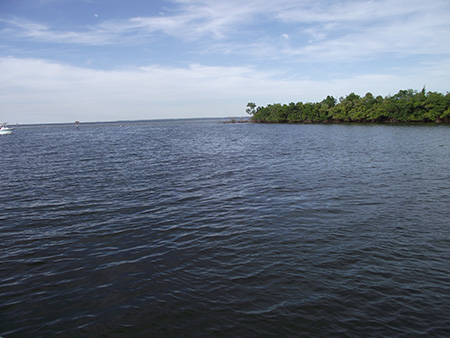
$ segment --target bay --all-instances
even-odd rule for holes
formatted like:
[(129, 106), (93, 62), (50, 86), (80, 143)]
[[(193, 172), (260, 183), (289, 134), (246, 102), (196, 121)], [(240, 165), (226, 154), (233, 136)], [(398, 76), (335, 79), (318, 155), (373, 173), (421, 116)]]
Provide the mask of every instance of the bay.
[(19, 126), (12, 135), (0, 137), (3, 161), (0, 166), (1, 209), (0, 214), (0, 337), (86, 336), (224, 337), (373, 336), (448, 336), (450, 332), (450, 262), (450, 160), (450, 128), (444, 125), (302, 125), (227, 123), (221, 120), (171, 120), (165, 121), (83, 124), (78, 131), (73, 125)]

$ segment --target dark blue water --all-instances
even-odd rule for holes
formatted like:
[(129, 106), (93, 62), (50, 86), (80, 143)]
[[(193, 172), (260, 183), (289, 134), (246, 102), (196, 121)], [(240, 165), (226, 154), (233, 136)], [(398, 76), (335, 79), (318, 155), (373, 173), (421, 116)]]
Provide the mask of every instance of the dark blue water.
[(294, 337), (303, 336), (388, 337), (450, 336), (450, 126), (302, 125), (228, 124), (217, 121), (167, 121), (163, 122), (82, 125), (79, 131), (73, 126), (18, 127), (12, 135), (0, 137), (2, 160), (0, 166), (0, 337), (93, 336), (116, 337)]

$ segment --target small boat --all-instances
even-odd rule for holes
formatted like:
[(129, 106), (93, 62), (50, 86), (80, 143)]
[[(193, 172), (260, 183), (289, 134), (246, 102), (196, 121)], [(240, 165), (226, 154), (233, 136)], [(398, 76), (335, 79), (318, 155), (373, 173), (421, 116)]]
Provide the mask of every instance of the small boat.
[(7, 135), (12, 134), (13, 130), (12, 128), (7, 127), (6, 123), (1, 123), (0, 126), (0, 135)]

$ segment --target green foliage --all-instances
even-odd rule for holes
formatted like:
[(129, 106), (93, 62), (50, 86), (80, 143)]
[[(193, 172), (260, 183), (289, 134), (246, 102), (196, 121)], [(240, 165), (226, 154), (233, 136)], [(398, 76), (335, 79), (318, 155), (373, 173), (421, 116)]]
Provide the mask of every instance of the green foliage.
[(254, 115), (256, 106), (256, 104), (252, 102), (248, 102), (250, 103), (247, 103), (247, 107), (246, 112), (250, 115)]
[(420, 92), (412, 90), (400, 90), (396, 95), (384, 97), (380, 96), (374, 97), (372, 93), (367, 93), (362, 97), (352, 92), (347, 97), (341, 97), (338, 102), (333, 96), (329, 96), (321, 102), (315, 103), (292, 102), (288, 104), (270, 104), (265, 107), (256, 107), (256, 103), (247, 103), (247, 111), (252, 117), (252, 121), (259, 122), (286, 123), (341, 122), (445, 122), (450, 123), (450, 92), (445, 95), (435, 92), (426, 92), (424, 87)]

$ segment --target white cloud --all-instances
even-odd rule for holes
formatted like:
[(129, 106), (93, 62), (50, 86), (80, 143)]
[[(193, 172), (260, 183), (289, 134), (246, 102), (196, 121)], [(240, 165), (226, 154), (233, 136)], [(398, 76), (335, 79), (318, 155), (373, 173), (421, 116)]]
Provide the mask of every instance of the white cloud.
[[(244, 109), (246, 97), (244, 89), (248, 90), (255, 81), (265, 80), (264, 75), (246, 67), (212, 67), (193, 65), (186, 68), (166, 68), (155, 66), (109, 71), (103, 71), (79, 68), (35, 59), (0, 58), (0, 109), (4, 118), (10, 122), (63, 122), (75, 120), (93, 120), (144, 119), (172, 117), (221, 116), (240, 115)], [(230, 109), (239, 106), (237, 110)], [(218, 105), (219, 101), (225, 104)]]
[(378, 74), (344, 75), (333, 80), (281, 79), (280, 74), (269, 72), (262, 72), (252, 67), (214, 67), (194, 64), (184, 68), (170, 68), (153, 65), (145, 67), (108, 71), (103, 71), (74, 67), (42, 60), (32, 59), (2, 58), (0, 62), (0, 109), (3, 119), (11, 123), (29, 123), (118, 120), (128, 119), (132, 120), (141, 119), (193, 117), (223, 117), (244, 115), (246, 102), (252, 101), (260, 105), (279, 102), (284, 103), (302, 101), (320, 101), (328, 95), (343, 96), (353, 92), (363, 95), (369, 91), (376, 95), (387, 95), (406, 88), (421, 89), (424, 84), (430, 90), (446, 92), (450, 73), (450, 59), (440, 64), (425, 64), (407, 74)]

